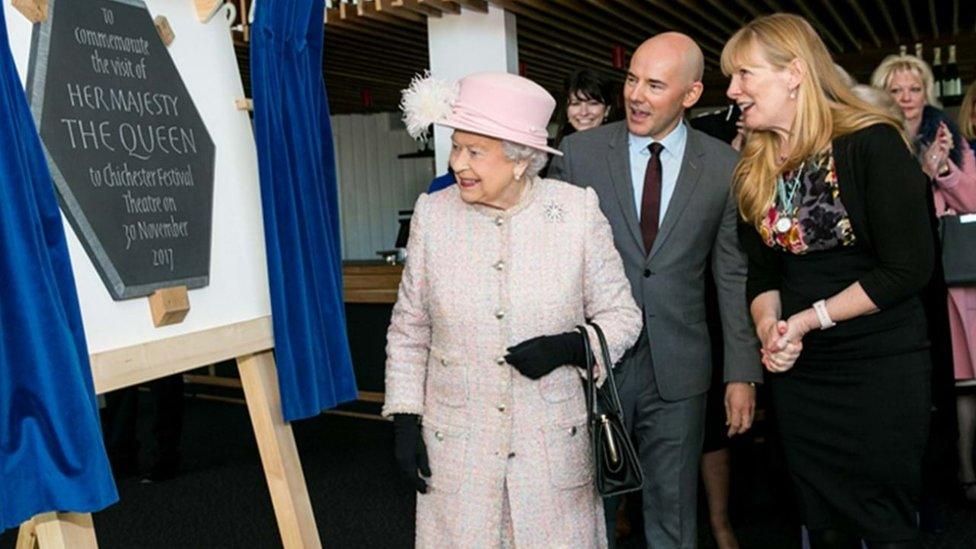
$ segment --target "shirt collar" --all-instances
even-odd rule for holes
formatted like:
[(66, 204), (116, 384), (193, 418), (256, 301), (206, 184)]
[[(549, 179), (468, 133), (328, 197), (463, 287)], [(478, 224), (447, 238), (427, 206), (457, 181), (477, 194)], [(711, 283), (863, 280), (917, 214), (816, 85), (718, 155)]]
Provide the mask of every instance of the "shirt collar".
[[(687, 129), (684, 121), (681, 121), (673, 130), (660, 141), (664, 148), (665, 153), (674, 154), (682, 143), (686, 140), (687, 134)], [(651, 136), (639, 136), (632, 133), (628, 132), (629, 148), (634, 152), (649, 154), (648, 147), (654, 140)]]

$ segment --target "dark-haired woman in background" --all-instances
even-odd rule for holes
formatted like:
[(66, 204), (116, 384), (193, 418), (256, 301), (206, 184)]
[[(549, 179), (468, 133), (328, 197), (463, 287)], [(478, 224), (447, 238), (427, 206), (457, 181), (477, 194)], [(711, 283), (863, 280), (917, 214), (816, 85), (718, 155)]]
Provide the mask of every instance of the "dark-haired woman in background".
[(613, 84), (590, 69), (579, 69), (572, 72), (565, 80), (563, 102), (563, 107), (559, 112), (559, 126), (555, 144), (556, 148), (564, 137), (575, 132), (595, 128), (609, 120), (621, 110), (617, 108), (618, 94)]

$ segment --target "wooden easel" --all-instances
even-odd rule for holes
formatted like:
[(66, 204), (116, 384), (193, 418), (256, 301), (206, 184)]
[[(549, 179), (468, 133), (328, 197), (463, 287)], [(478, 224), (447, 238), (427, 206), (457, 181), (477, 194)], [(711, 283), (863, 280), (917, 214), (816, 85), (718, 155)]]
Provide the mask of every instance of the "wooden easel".
[[(236, 359), (246, 400), (284, 548), (320, 548), (321, 544), (291, 426), (283, 418), (273, 351), (273, 336), (270, 316), (122, 349), (91, 355), (91, 363), (96, 392), (100, 394), (230, 359)], [(45, 513), (35, 517), (21, 525), (16, 549), (86, 549), (98, 547), (91, 514), (61, 513)]]

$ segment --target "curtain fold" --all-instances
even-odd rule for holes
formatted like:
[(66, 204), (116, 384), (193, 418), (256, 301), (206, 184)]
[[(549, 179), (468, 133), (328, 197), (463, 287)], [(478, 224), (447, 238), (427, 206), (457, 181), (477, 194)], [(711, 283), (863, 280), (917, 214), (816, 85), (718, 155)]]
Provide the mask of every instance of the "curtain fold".
[(344, 401), (354, 400), (358, 395), (350, 357), (343, 299), (337, 187), (331, 126), (323, 76), (324, 3), (320, 0), (261, 0), (257, 4), (251, 44), (251, 75), (255, 133), (258, 155), (277, 366), (284, 416), (287, 421), (313, 416)]
[(118, 498), (103, 443), (81, 315), (59, 208), (39, 137), (10, 50), (4, 10), (0, 9), (0, 136), (0, 530), (15, 527), (35, 514), (53, 511), (94, 512), (114, 503)]

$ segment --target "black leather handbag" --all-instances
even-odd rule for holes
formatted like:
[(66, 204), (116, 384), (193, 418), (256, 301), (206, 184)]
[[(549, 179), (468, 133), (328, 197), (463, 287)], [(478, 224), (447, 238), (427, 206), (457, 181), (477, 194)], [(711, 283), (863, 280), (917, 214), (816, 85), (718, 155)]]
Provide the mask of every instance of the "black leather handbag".
[(939, 218), (942, 247), (942, 261), (946, 284), (951, 287), (958, 286), (971, 286), (976, 285), (976, 218), (975, 214), (961, 215), (944, 215)]
[(591, 349), (588, 333), (583, 326), (577, 326), (577, 330), (581, 333), (587, 357), (586, 396), (589, 429), (595, 469), (596, 488), (601, 496), (608, 497), (642, 489), (644, 481), (643, 472), (628, 430), (625, 425), (618, 392), (614, 378), (612, 364), (604, 334), (597, 324), (590, 322), (600, 344), (600, 350), (607, 372), (607, 377), (602, 387), (598, 388), (594, 372), (594, 356)]

